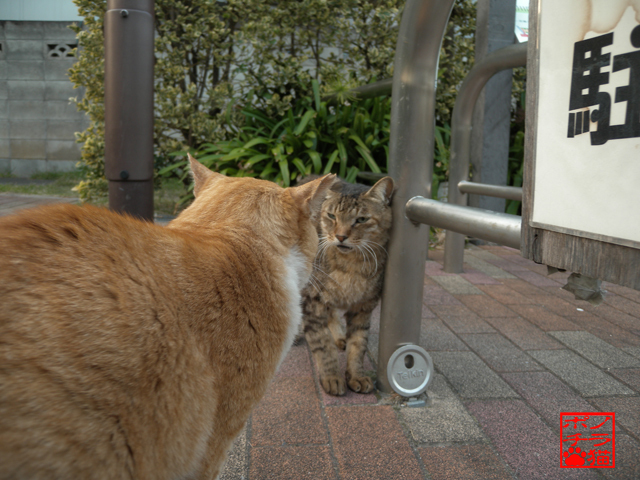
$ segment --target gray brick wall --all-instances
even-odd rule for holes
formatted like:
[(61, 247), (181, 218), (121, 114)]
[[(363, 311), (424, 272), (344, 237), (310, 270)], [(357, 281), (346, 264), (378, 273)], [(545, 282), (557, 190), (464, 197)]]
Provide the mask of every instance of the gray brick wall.
[(75, 89), (67, 76), (68, 69), (72, 66), (75, 58), (66, 56), (66, 50), (76, 43), (75, 34), (68, 28), (69, 22), (0, 21), (0, 170), (10, 170), (14, 175), (25, 176), (44, 171), (65, 171), (73, 169), (80, 158), (80, 146), (75, 143), (75, 133), (87, 129), (88, 118), (68, 101), (70, 97), (81, 96), (81, 92)]

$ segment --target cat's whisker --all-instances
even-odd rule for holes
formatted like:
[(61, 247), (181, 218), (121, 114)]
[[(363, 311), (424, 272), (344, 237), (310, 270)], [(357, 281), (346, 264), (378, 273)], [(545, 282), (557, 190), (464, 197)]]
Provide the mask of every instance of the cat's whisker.
[(371, 240), (365, 240), (363, 241), (367, 243), (371, 243), (377, 246), (378, 247), (388, 255), (388, 253), (386, 249), (381, 245), (378, 243)]
[(377, 272), (378, 268), (378, 265), (377, 256), (375, 252), (367, 243), (368, 242), (363, 242), (362, 245), (363, 248), (367, 249), (368, 252), (370, 252), (375, 262), (375, 268), (374, 272)]

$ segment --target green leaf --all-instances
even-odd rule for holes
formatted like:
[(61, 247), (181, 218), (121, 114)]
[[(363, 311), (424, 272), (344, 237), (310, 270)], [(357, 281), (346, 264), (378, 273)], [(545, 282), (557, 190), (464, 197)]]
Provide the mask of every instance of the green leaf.
[(301, 120), (300, 122), (296, 127), (293, 133), (296, 135), (300, 135), (302, 132), (306, 127), (309, 121), (315, 116), (316, 112), (313, 110), (308, 110), (304, 115)]
[(288, 166), (288, 162), (285, 160), (278, 161), (278, 162), (280, 169), (280, 171), (282, 175), (282, 179), (285, 187), (288, 187), (290, 184), (290, 175)]
[(250, 158), (247, 162), (248, 164), (253, 165), (265, 159), (272, 158), (271, 155), (263, 154), (257, 154)]
[(292, 162), (296, 167), (300, 173), (304, 176), (306, 175), (306, 168), (304, 164), (301, 159), (296, 157)]
[(251, 140), (244, 145), (243, 148), (248, 149), (254, 146), (254, 145), (263, 144), (268, 144), (270, 140), (264, 137), (258, 137)]
[(322, 168), (322, 163), (320, 155), (317, 151), (312, 150), (308, 150), (304, 153), (307, 153), (311, 159), (313, 163), (314, 167), (314, 173), (319, 174)]
[(347, 173), (345, 180), (346, 181), (350, 183), (354, 183), (356, 179), (357, 175), (359, 171), (357, 167), (353, 166), (349, 169), (348, 175)]
[(334, 150), (334, 151), (331, 155), (328, 162), (327, 163), (323, 172), (323, 174), (326, 174), (331, 173), (331, 169), (337, 158), (339, 153), (338, 150)]
[(321, 103), (320, 99), (319, 86), (318, 81), (314, 79), (312, 82), (313, 95), (314, 95), (315, 108), (316, 110), (320, 110), (320, 103)]
[(359, 146), (354, 147), (360, 154), (364, 159), (374, 173), (381, 173), (380, 169), (373, 158), (369, 152), (363, 149)]
[(189, 162), (185, 161), (182, 161), (165, 167), (158, 171), (158, 175), (164, 175), (178, 168), (187, 164)]
[(345, 178), (346, 173), (347, 161), (348, 161), (347, 152), (344, 143), (339, 139), (338, 138), (337, 143), (341, 163), (339, 176), (343, 178)]
[(355, 141), (361, 148), (368, 152), (370, 152), (369, 148), (368, 148), (359, 136), (353, 134), (349, 136), (349, 139), (351, 139)]

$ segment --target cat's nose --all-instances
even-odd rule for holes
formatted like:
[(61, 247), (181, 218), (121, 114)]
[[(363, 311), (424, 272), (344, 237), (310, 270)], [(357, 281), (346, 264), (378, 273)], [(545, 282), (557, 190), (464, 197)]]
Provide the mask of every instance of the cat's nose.
[(345, 241), (348, 237), (344, 235), (336, 235), (336, 237), (341, 243)]

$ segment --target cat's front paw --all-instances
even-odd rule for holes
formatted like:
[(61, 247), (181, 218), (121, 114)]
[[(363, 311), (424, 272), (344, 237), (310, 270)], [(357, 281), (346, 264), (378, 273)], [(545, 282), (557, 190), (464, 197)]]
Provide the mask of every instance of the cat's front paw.
[(323, 388), (328, 394), (336, 396), (341, 396), (345, 395), (346, 391), (345, 380), (338, 376), (326, 376), (321, 378), (321, 383)]
[(374, 387), (373, 381), (367, 375), (362, 377), (355, 377), (348, 380), (348, 384), (349, 388), (355, 392), (364, 394), (373, 391)]
[(344, 338), (339, 338), (335, 340), (335, 343), (338, 349), (341, 350), (345, 350), (346, 348), (346, 339)]

